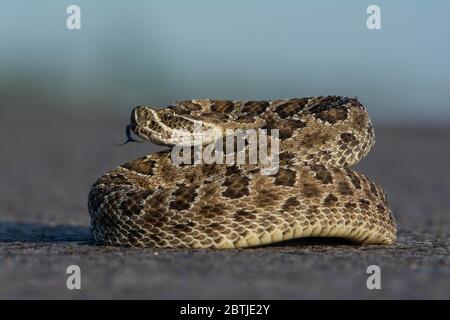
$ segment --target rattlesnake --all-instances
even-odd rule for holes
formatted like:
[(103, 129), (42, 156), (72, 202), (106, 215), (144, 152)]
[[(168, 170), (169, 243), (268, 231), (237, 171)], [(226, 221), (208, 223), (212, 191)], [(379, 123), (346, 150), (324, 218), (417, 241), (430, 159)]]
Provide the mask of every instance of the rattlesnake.
[(232, 248), (258, 246), (301, 237), (339, 237), (363, 244), (392, 244), (396, 237), (396, 226), (383, 189), (363, 175), (349, 168), (367, 154), (375, 142), (373, 128), (365, 107), (355, 98), (329, 96), (265, 101), (238, 101), (203, 99), (177, 102), (163, 109), (138, 106), (133, 110), (127, 132), (130, 140), (130, 129), (140, 138), (165, 145), (174, 145), (174, 133), (181, 129), (192, 131), (194, 122), (223, 133), (226, 128), (252, 128), (279, 129), (279, 169), (274, 175), (262, 174), (259, 164), (210, 164), (176, 165), (172, 162), (170, 150), (155, 153), (127, 163), (102, 176), (93, 186), (89, 194), (88, 204), (91, 220), (91, 229), (96, 240), (106, 245), (166, 248)]

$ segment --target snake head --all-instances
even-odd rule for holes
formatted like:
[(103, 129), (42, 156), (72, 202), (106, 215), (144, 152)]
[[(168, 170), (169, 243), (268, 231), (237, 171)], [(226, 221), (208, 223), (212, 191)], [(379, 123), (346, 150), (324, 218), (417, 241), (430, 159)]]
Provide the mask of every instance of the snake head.
[(144, 139), (160, 145), (167, 145), (172, 146), (176, 145), (183, 146), (189, 146), (201, 144), (205, 145), (213, 142), (223, 135), (222, 127), (214, 122), (206, 121), (200, 118), (182, 112), (178, 112), (175, 108), (167, 108), (158, 110), (147, 106), (138, 106), (133, 109), (130, 119), (130, 126), (132, 131), (138, 136)]

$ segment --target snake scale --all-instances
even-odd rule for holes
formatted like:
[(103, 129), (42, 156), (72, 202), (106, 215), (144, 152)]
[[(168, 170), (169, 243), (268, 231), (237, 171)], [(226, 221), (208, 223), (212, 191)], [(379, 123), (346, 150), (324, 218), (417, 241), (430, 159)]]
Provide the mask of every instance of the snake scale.
[(97, 241), (105, 245), (163, 248), (235, 248), (250, 247), (303, 237), (340, 237), (361, 244), (392, 244), (396, 238), (396, 225), (382, 188), (350, 167), (361, 160), (373, 146), (375, 141), (373, 128), (365, 107), (355, 98), (328, 96), (265, 101), (239, 101), (204, 99), (181, 101), (162, 109), (140, 106), (133, 109), (128, 129), (144, 140), (173, 147), (180, 128), (191, 133), (195, 123), (214, 130), (216, 139), (225, 138), (226, 129), (247, 128), (279, 129), (279, 168), (275, 174), (262, 174), (260, 164), (176, 164), (172, 162), (170, 149), (142, 157), (117, 167), (97, 180), (90, 191), (88, 199), (92, 233)]

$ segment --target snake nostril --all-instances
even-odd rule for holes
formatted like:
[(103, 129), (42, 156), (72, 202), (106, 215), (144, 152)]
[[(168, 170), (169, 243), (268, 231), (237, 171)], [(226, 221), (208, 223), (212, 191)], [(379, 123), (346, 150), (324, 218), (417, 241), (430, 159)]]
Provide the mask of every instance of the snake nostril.
[(132, 124), (136, 124), (138, 123), (139, 115), (139, 111), (144, 107), (140, 106), (137, 106), (132, 110), (130, 118), (130, 123)]

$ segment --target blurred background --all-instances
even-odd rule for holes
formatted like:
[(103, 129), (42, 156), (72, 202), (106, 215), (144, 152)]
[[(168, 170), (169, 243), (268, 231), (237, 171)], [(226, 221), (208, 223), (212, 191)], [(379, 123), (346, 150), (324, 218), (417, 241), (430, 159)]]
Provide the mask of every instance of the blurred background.
[[(281, 0), (190, 0), (69, 1), (55, 0), (0, 0), (0, 298), (222, 298), (248, 299), (339, 298), (450, 298), (450, 280), (450, 147), (450, 2), (446, 0), (419, 1), (401, 0), (345, 0)], [(366, 105), (373, 121), (377, 139), (375, 147), (356, 168), (385, 189), (398, 226), (398, 241), (392, 246), (356, 246), (305, 242), (241, 251), (132, 250), (95, 246), (90, 235), (87, 195), (96, 179), (115, 166), (160, 149), (150, 143), (115, 146), (125, 139), (124, 130), (134, 105), (163, 106), (177, 100), (200, 98), (252, 100), (312, 96), (339, 95), (357, 97)], [(70, 263), (80, 265), (83, 271), (83, 290), (67, 291), (65, 270)], [(372, 264), (381, 265), (383, 272), (383, 290), (367, 290), (365, 269)], [(66, 26), (68, 5), (77, 4), (81, 10), (81, 30), (69, 30)], [(381, 30), (369, 30), (366, 25), (368, 7), (373, 3), (381, 8)]]
[[(359, 97), (369, 108), (371, 114), (378, 123), (414, 124), (445, 123), (450, 120), (450, 33), (449, 25), (450, 3), (444, 0), (424, 1), (375, 1), (381, 8), (382, 30), (369, 30), (366, 26), (367, 8), (373, 1), (350, 0), (338, 2), (332, 0), (310, 1), (283, 0), (213, 1), (202, 0), (186, 1), (177, 0), (127, 1), (65, 1), (41, 0), (38, 5), (30, 1), (1, 0), (0, 6), (0, 104), (2, 109), (17, 105), (33, 107), (40, 105), (89, 110), (104, 109), (108, 111), (128, 110), (136, 104), (165, 105), (175, 100), (197, 98), (264, 99), (336, 94)], [(66, 7), (76, 3), (81, 9), (81, 30), (66, 29)]]

